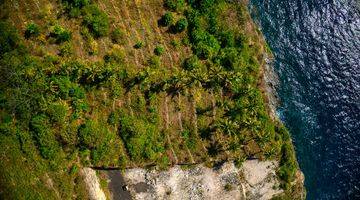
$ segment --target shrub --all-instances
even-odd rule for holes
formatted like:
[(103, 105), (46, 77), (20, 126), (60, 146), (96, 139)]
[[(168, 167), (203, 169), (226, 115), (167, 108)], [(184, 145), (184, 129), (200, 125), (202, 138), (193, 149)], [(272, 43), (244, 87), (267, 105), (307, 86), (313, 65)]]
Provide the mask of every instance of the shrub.
[(72, 7), (81, 8), (90, 4), (91, 0), (62, 0), (62, 3), (69, 7)]
[(67, 76), (55, 76), (50, 78), (52, 88), (57, 88), (52, 91), (56, 94), (56, 95), (62, 99), (69, 99), (69, 97), (71, 97), (75, 99), (82, 99), (85, 97), (85, 93), (82, 88), (81, 88), (76, 84), (71, 82), (69, 77)]
[(58, 25), (54, 25), (56, 26), (52, 27), (52, 31), (51, 31), (50, 35), (55, 38), (57, 43), (61, 43), (63, 42), (70, 41), (71, 37), (71, 32)]
[(233, 188), (231, 184), (227, 183), (224, 187), (225, 190), (227, 191), (231, 191)]
[(154, 50), (155, 55), (159, 56), (163, 54), (164, 53), (164, 49), (163, 46), (156, 46)]
[(62, 56), (71, 56), (69, 55), (73, 54), (73, 47), (71, 43), (67, 42), (65, 43), (64, 43), (60, 46), (60, 50), (59, 55)]
[(169, 43), (175, 48), (178, 48), (180, 46), (180, 42), (177, 40), (173, 40)]
[(165, 0), (164, 5), (167, 8), (173, 11), (182, 11), (184, 8), (185, 4), (185, 0)]
[(80, 16), (81, 14), (81, 10), (78, 8), (74, 7), (72, 8), (68, 11), (68, 13), (70, 18), (76, 18)]
[(123, 32), (124, 31), (122, 31), (118, 28), (116, 28), (116, 30), (115, 28), (111, 34), (111, 38), (113, 43), (119, 44), (123, 44), (124, 42), (124, 36), (125, 36)]
[(193, 56), (189, 58), (186, 59), (183, 64), (183, 68), (187, 70), (191, 70), (196, 69), (200, 67), (200, 63), (198, 58), (195, 54), (195, 56)]
[(108, 34), (109, 30), (109, 20), (107, 14), (100, 10), (96, 5), (92, 4), (92, 5), (85, 6), (83, 10), (84, 14), (84, 23), (89, 29), (92, 34), (96, 37), (100, 37), (105, 36)]
[(159, 68), (161, 64), (160, 58), (157, 56), (151, 56), (148, 61), (148, 65), (153, 68)]
[(49, 126), (48, 118), (44, 115), (38, 115), (33, 118), (32, 119), (30, 125), (31, 130), (35, 133), (35, 138), (39, 147), (40, 153), (45, 159), (54, 159), (60, 149), (59, 145), (56, 140), (56, 139)]
[(176, 30), (174, 31), (179, 33), (182, 32), (187, 28), (188, 24), (187, 20), (184, 18), (180, 18), (182, 19), (179, 19), (175, 25), (174, 29)]
[(12, 26), (10, 25), (6, 22), (0, 22), (0, 36), (1, 34), (0, 41), (0, 57), (5, 53), (13, 50), (18, 46), (19, 38), (16, 29)]
[(84, 123), (86, 124), (81, 125), (78, 132), (79, 139), (82, 146), (89, 149), (94, 148), (100, 145), (103, 137), (105, 133), (104, 134), (105, 129), (101, 128), (95, 121), (91, 120), (88, 120)]
[(226, 47), (233, 47), (235, 44), (235, 38), (233, 32), (229, 31), (224, 31), (226, 32), (221, 32), (219, 35), (219, 40), (221, 44), (221, 45), (223, 48)]
[(230, 48), (232, 47), (228, 48), (221, 49), (219, 54), (217, 57), (219, 60), (219, 64), (228, 70), (233, 70), (238, 71), (240, 66), (239, 60), (239, 56), (240, 57), (236, 48)]
[(26, 26), (25, 34), (25, 38), (30, 38), (32, 36), (38, 36), (40, 32), (40, 29), (38, 25), (34, 23), (31, 23)]
[(208, 59), (212, 57), (216, 52), (215, 53), (214, 49), (207, 45), (203, 42), (199, 42), (195, 47), (194, 45), (194, 52), (199, 58), (204, 59)]
[(125, 146), (132, 160), (137, 161), (151, 160), (155, 161), (158, 157), (159, 153), (164, 151), (161, 140), (158, 133), (159, 132), (157, 124), (150, 123), (146, 120), (141, 118), (136, 117), (132, 117), (128, 115), (123, 115), (120, 120), (121, 127), (120, 134), (125, 144)]
[(81, 9), (86, 6), (90, 4), (91, 0), (62, 0), (62, 4), (64, 5), (66, 11), (69, 15), (71, 17), (76, 17), (80, 16), (81, 13)]
[(184, 140), (186, 145), (189, 149), (193, 151), (194, 150), (196, 149), (197, 143), (197, 139), (198, 139), (194, 133), (194, 132), (189, 130), (185, 130), (181, 132), (182, 137)]
[(215, 3), (215, 0), (192, 0), (191, 2), (190, 0), (190, 5), (195, 8), (199, 10), (204, 13), (208, 12), (210, 8), (212, 8)]
[(193, 31), (192, 36), (193, 43), (195, 43), (194, 47), (193, 45), (193, 50), (198, 57), (202, 59), (207, 59), (212, 57), (217, 54), (220, 48), (220, 45), (216, 38), (212, 35), (206, 32), (200, 31)]
[(166, 12), (162, 17), (160, 20), (160, 24), (163, 26), (168, 26), (172, 24), (174, 19), (174, 18), (171, 12)]
[(286, 190), (286, 188), (294, 179), (297, 168), (296, 160), (294, 150), (291, 143), (290, 142), (286, 142), (282, 145), (281, 154), (280, 165), (279, 169), (278, 174), (281, 180), (282, 180), (286, 183), (282, 185)]
[(104, 61), (107, 63), (115, 63), (119, 64), (124, 63), (125, 56), (125, 52), (119, 48), (113, 48), (112, 50), (107, 53), (104, 57)]
[(50, 105), (47, 111), (49, 115), (51, 120), (56, 123), (63, 124), (65, 121), (67, 115), (68, 109), (68, 107), (66, 105), (57, 103), (54, 103)]
[(142, 41), (138, 41), (134, 46), (134, 48), (139, 49), (142, 47), (144, 46), (142, 45), (144, 45)]
[(87, 41), (87, 45), (86, 43), (88, 54), (91, 55), (97, 55), (99, 50), (97, 41), (93, 38), (92, 37), (88, 40)]

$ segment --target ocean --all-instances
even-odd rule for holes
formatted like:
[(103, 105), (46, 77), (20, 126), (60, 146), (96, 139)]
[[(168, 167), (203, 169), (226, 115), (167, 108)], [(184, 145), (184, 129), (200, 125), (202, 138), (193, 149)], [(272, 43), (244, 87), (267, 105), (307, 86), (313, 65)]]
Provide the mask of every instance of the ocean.
[(280, 79), (280, 84), (277, 90), (280, 97), (281, 103), (277, 111), (279, 116), (291, 132), (300, 166), (305, 175), (305, 186), (307, 190), (307, 199), (360, 199), (360, 0), (250, 0), (250, 8), (253, 18), (259, 25), (275, 57), (274, 67)]

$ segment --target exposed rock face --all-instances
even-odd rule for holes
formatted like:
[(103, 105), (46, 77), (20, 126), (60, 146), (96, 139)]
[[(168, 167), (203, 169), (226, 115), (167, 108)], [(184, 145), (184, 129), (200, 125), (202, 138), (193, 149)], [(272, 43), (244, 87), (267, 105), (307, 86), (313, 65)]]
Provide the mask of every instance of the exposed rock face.
[(96, 175), (96, 171), (90, 168), (85, 168), (81, 169), (81, 174), (83, 175), (85, 183), (86, 183), (87, 189), (89, 193), (89, 198), (92, 200), (106, 200), (106, 198), (105, 194), (101, 188), (97, 177)]
[(244, 163), (242, 168), (244, 177), (246, 181), (245, 187), (247, 192), (247, 199), (271, 199), (275, 195), (281, 193), (281, 190), (273, 189), (274, 188), (278, 188), (279, 184), (275, 172), (277, 165), (273, 162), (268, 161), (262, 162), (257, 161), (259, 160), (252, 160)]
[(278, 120), (278, 117), (276, 113), (276, 110), (279, 105), (279, 98), (276, 90), (280, 83), (279, 82), (279, 78), (276, 72), (274, 71), (273, 60), (272, 58), (265, 54), (265, 58), (264, 59), (266, 63), (262, 69), (263, 69), (264, 76), (263, 74), (263, 79), (265, 86), (265, 93), (267, 100), (268, 100), (267, 105), (269, 108), (270, 113), (269, 113), (272, 118)]
[(125, 170), (124, 178), (134, 199), (172, 199), (176, 200), (189, 199), (220, 199), (224, 200), (229, 199), (251, 199), (262, 200), (269, 199), (274, 195), (281, 193), (282, 191), (278, 189), (278, 182), (275, 175), (276, 162), (267, 161), (260, 162), (256, 160), (245, 161), (242, 168), (236, 168), (232, 162), (227, 162), (218, 168), (208, 168), (203, 165), (196, 165), (190, 169), (183, 169), (179, 166), (175, 166), (166, 171), (148, 170), (138, 168)]

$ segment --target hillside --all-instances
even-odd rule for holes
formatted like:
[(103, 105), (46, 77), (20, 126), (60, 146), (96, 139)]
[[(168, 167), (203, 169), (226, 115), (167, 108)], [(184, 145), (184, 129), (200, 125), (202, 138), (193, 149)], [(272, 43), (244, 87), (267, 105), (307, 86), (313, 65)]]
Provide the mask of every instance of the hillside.
[(270, 116), (264, 93), (263, 70), (265, 59), (270, 53), (260, 33), (248, 14), (246, 2), (215, 0), (188, 1), (182, 0), (102, 0), (66, 0), (56, 1), (34, 0), (0, 0), (0, 65), (1, 69), (0, 112), (1, 127), (0, 132), (0, 196), (6, 199), (86, 199), (87, 194), (80, 171), (81, 167), (110, 168), (127, 168), (157, 166), (162, 169), (178, 164), (206, 163), (209, 167), (223, 161), (234, 161), (239, 167), (248, 158), (279, 161), (278, 176), (286, 195), (296, 194), (300, 183), (293, 184), (298, 167), (289, 134), (282, 124)]

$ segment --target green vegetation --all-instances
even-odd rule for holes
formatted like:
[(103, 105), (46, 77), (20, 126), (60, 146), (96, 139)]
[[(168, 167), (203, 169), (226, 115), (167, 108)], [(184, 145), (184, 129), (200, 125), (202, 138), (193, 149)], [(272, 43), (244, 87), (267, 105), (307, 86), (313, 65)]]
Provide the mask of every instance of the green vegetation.
[(54, 25), (56, 26), (53, 26), (51, 32), (51, 36), (55, 39), (56, 43), (60, 43), (68, 41), (70, 41), (72, 36), (71, 32), (62, 27), (58, 25)]
[(83, 8), (84, 15), (84, 24), (88, 27), (95, 37), (100, 37), (105, 36), (108, 34), (109, 30), (109, 20), (107, 15), (103, 12), (95, 5), (89, 5)]
[(164, 6), (172, 11), (182, 11), (185, 7), (185, 0), (165, 0), (164, 2)]
[[(219, 162), (232, 159), (238, 167), (249, 157), (280, 160), (278, 175), (281, 180), (281, 187), (289, 191), (294, 190), (293, 182), (298, 168), (289, 134), (285, 128), (270, 117), (262, 94), (261, 69), (266, 48), (254, 25), (250, 24), (246, 4), (217, 0), (188, 1), (180, 0), (164, 0), (164, 7), (151, 7), (160, 4), (146, 4), (133, 6), (131, 2), (76, 0), (63, 0), (59, 2), (51, 2), (49, 7), (56, 9), (27, 26), (18, 25), (15, 29), (8, 21), (23, 18), (30, 22), (29, 15), (23, 15), (19, 18), (10, 13), (11, 18), (0, 21), (0, 79), (0, 160), (0, 199), (87, 199), (84, 185), (79, 171), (83, 166), (104, 167), (126, 167), (156, 165), (163, 169), (176, 163), (188, 164), (198, 162)], [(17, 33), (25, 33), (25, 39)]]
[(182, 32), (187, 28), (188, 24), (187, 20), (184, 18), (180, 18), (182, 19), (179, 19), (176, 23), (174, 27), (175, 32), (179, 33)]
[(138, 41), (137, 43), (136, 41), (136, 45), (135, 43), (134, 48), (139, 49), (144, 46), (144, 43), (142, 41)]
[(160, 24), (163, 26), (168, 26), (172, 24), (174, 20), (174, 17), (172, 13), (170, 12), (166, 12), (162, 17), (160, 20)]
[(113, 43), (118, 44), (123, 44), (125, 39), (124, 36), (125, 38), (124, 32), (122, 31), (118, 28), (117, 28), (113, 30), (111, 34), (111, 38), (113, 42)]
[(155, 55), (159, 56), (163, 54), (164, 52), (164, 47), (163, 47), (159, 45), (160, 46), (156, 46), (154, 50)]
[(31, 23), (27, 25), (25, 32), (25, 38), (30, 38), (32, 36), (38, 36), (40, 32), (40, 29), (38, 25), (34, 23)]

